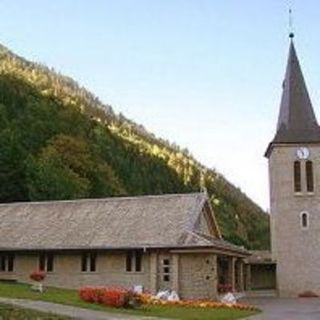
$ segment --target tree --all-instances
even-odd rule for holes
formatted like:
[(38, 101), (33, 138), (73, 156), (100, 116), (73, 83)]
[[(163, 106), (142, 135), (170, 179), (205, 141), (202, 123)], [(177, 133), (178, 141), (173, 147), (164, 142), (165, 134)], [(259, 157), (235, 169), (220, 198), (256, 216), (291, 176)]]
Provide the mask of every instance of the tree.
[(82, 143), (71, 137), (61, 135), (56, 137), (51, 140), (48, 146), (43, 149), (38, 157), (29, 157), (27, 163), (27, 183), (30, 200), (45, 200), (70, 199), (88, 197), (90, 193), (90, 183), (89, 179), (85, 177), (85, 166), (89, 164), (89, 160), (87, 154), (79, 152), (85, 147)]
[(57, 200), (81, 198), (88, 196), (89, 192), (90, 184), (88, 180), (81, 177), (73, 171), (65, 166), (59, 159), (54, 159), (54, 157), (43, 157), (45, 158), (35, 159), (29, 158), (28, 162), (27, 177), (27, 186), (30, 200)]
[(0, 132), (0, 201), (2, 202), (27, 200), (27, 192), (25, 184), (25, 165), (24, 160), (26, 156), (26, 150), (22, 147), (17, 134), (13, 129), (7, 128)]

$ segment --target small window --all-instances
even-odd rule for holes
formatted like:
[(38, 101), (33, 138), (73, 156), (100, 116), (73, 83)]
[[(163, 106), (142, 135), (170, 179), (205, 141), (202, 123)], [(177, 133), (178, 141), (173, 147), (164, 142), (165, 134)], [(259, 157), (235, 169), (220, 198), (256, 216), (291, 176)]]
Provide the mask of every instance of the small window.
[(162, 273), (163, 281), (165, 282), (169, 282), (170, 280), (170, 259), (168, 258), (164, 258), (162, 261)]
[(95, 253), (91, 253), (89, 256), (90, 262), (90, 272), (95, 272), (96, 270), (96, 255)]
[(40, 254), (39, 259), (39, 270), (41, 271), (45, 271), (46, 267), (45, 269), (45, 260), (46, 262), (45, 254)]
[(126, 255), (126, 270), (127, 272), (131, 272), (132, 270), (133, 253), (132, 251), (128, 251)]
[(84, 272), (96, 272), (96, 261), (97, 257), (96, 253), (83, 253), (81, 257), (81, 271)]
[(163, 281), (168, 282), (170, 281), (170, 275), (169, 274), (165, 274), (163, 277)]
[(302, 212), (300, 215), (301, 223), (301, 227), (305, 229), (309, 227), (309, 214), (306, 212)]
[(313, 170), (313, 165), (312, 161), (306, 161), (306, 178), (307, 192), (312, 192), (314, 191), (314, 187)]
[(81, 259), (81, 270), (82, 272), (86, 272), (87, 270), (87, 254), (82, 254)]
[(134, 250), (136, 251), (127, 251), (126, 256), (126, 271), (129, 272), (141, 272), (142, 270), (142, 261), (143, 255), (142, 251), (138, 250)]
[(142, 252), (140, 251), (136, 251), (135, 254), (135, 271), (137, 272), (141, 272), (142, 258)]
[(53, 271), (54, 267), (54, 257), (52, 253), (48, 253), (46, 259), (47, 259), (46, 264), (46, 268), (47, 270), (45, 271), (49, 272), (53, 272), (54, 270)]
[(6, 257), (3, 255), (4, 256), (0, 256), (0, 270), (4, 272), (5, 270), (6, 272)]
[(294, 164), (294, 191), (297, 192), (301, 192), (301, 166), (300, 161), (295, 161)]
[(163, 259), (163, 265), (170, 265), (170, 259)]
[(15, 255), (11, 254), (7, 256), (8, 260), (7, 264), (7, 268), (8, 272), (13, 272), (14, 270), (14, 256)]
[(53, 272), (54, 270), (54, 257), (53, 253), (41, 253), (39, 256), (39, 270), (42, 271), (49, 272)]
[(0, 254), (0, 271), (3, 272), (13, 272), (14, 270), (14, 255), (12, 254)]

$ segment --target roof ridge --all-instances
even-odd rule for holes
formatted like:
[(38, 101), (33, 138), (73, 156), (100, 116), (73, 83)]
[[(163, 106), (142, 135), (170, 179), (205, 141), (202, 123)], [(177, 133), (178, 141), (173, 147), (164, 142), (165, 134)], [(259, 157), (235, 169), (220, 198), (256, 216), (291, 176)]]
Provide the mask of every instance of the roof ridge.
[[(207, 242), (210, 244), (213, 244), (209, 241), (211, 240), (206, 239), (206, 236), (205, 238), (204, 234), (194, 231), (187, 230), (187, 232), (198, 238)], [(216, 239), (216, 238), (208, 236), (211, 238)]]
[(134, 200), (144, 198), (160, 198), (188, 196), (196, 196), (201, 195), (204, 193), (202, 192), (191, 192), (189, 193), (171, 193), (156, 195), (149, 195), (127, 196), (121, 196), (102, 198), (83, 198), (79, 199), (61, 200), (56, 200), (34, 201), (26, 201), (16, 202), (0, 203), (0, 206), (4, 206), (25, 205), (31, 205), (52, 204), (63, 203), (63, 204), (67, 203), (84, 202), (92, 202), (97, 201), (101, 202), (110, 201), (117, 201)]

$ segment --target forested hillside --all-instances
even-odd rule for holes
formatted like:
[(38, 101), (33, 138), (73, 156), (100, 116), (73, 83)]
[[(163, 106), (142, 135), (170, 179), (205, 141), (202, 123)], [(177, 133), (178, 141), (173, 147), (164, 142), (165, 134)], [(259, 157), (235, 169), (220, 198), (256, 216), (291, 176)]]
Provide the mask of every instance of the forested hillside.
[(55, 72), (45, 66), (29, 62), (0, 46), (0, 202), (82, 198), (89, 197), (93, 198), (111, 196), (174, 193), (199, 191), (201, 186), (206, 187), (225, 239), (255, 249), (269, 247), (269, 220), (267, 215), (243, 193), (214, 170), (206, 168), (193, 158), (188, 151), (168, 142), (157, 138), (140, 126), (113, 111), (111, 106), (102, 104), (99, 99), (71, 79)]

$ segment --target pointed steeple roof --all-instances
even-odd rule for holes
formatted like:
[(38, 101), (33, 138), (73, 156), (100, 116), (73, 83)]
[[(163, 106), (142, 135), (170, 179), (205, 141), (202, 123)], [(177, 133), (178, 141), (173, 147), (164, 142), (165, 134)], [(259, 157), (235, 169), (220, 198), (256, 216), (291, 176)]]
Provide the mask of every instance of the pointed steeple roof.
[(266, 155), (268, 155), (270, 147), (274, 144), (279, 143), (313, 143), (320, 142), (320, 128), (317, 122), (310, 98), (307, 89), (293, 42), (293, 36), (290, 35), (290, 39), (291, 37), (287, 67), (285, 77), (283, 84), (283, 91), (281, 101), (276, 134), (273, 140), (269, 146)]

